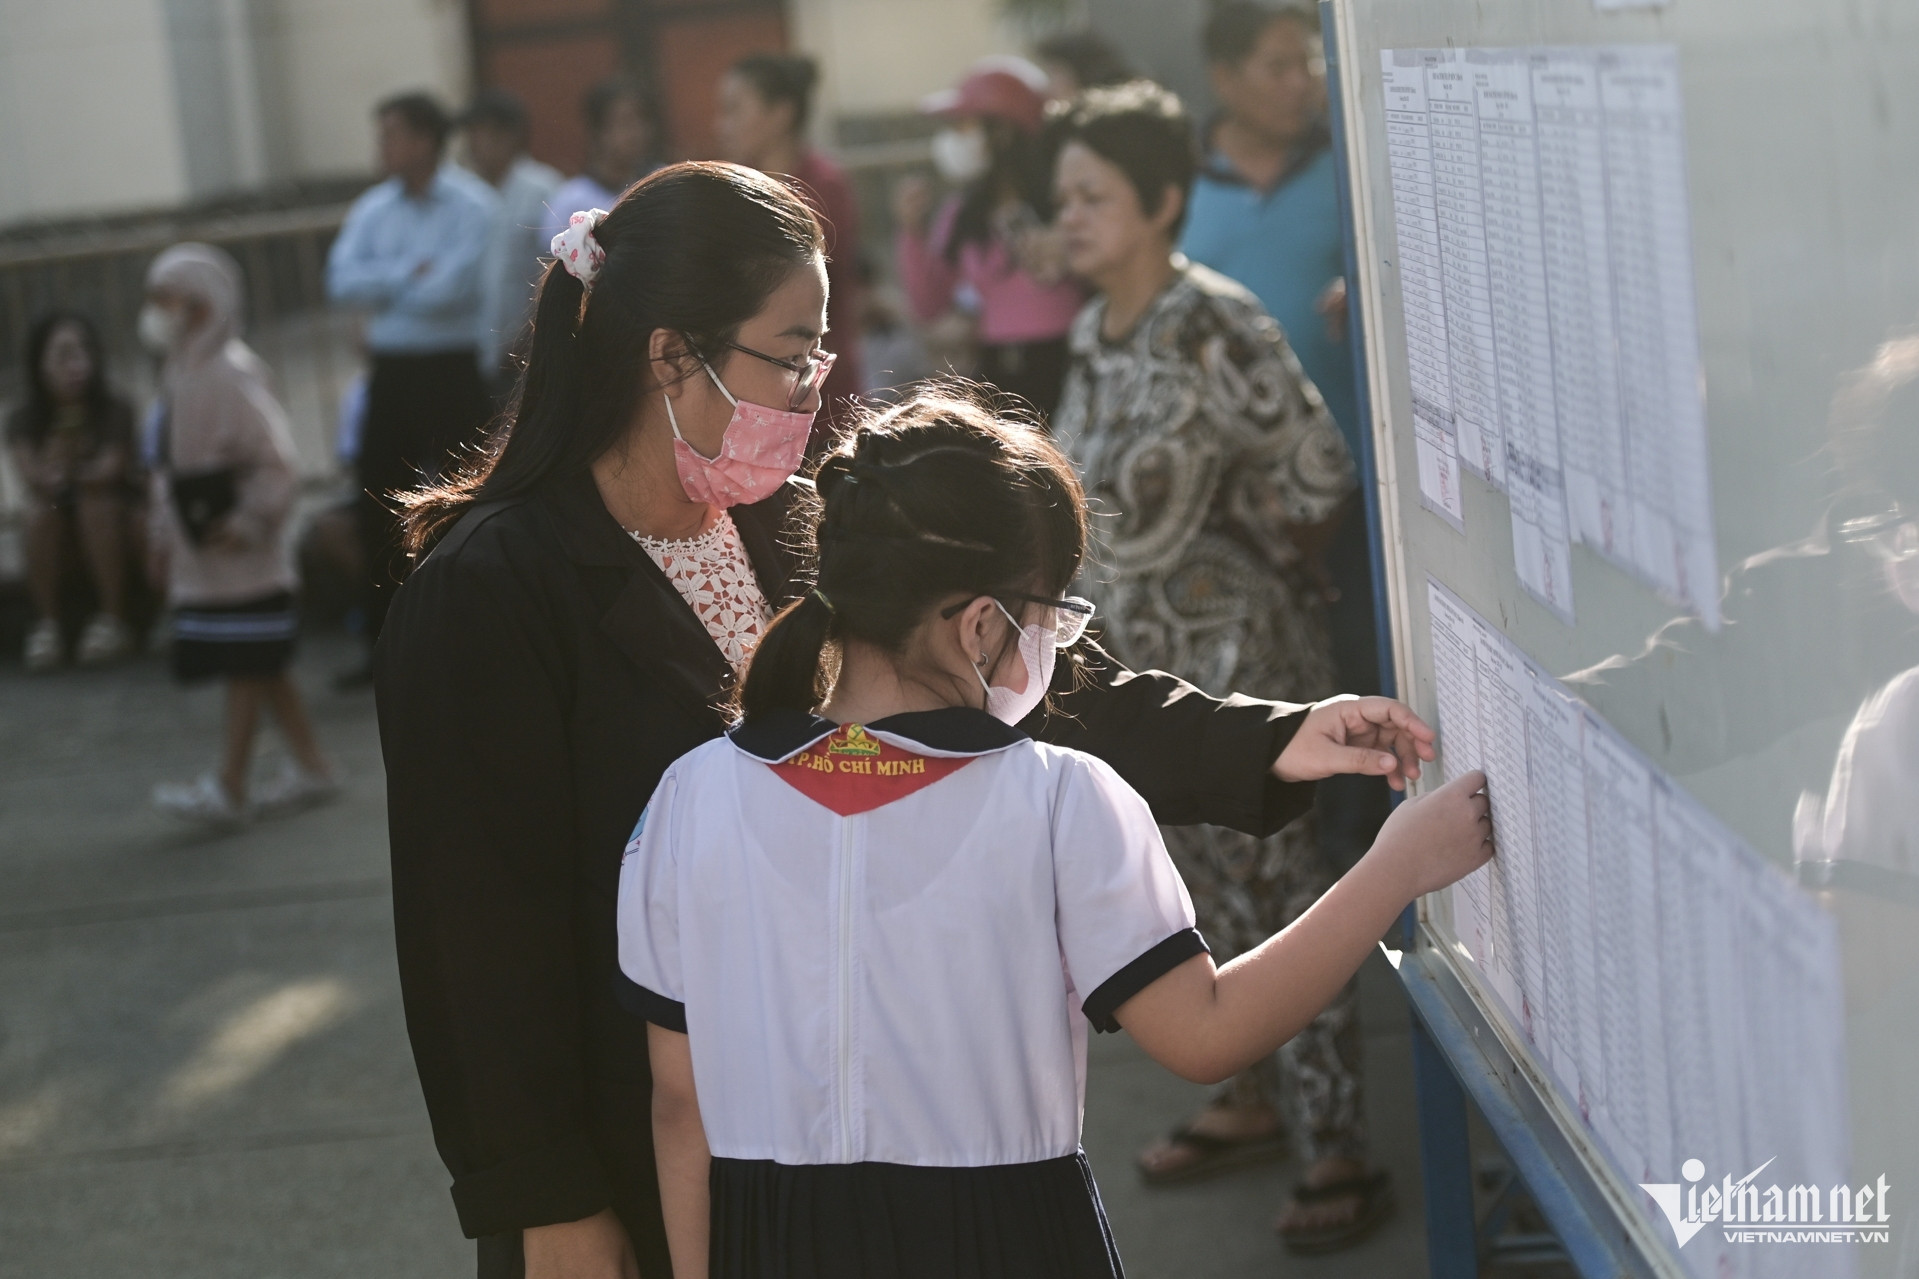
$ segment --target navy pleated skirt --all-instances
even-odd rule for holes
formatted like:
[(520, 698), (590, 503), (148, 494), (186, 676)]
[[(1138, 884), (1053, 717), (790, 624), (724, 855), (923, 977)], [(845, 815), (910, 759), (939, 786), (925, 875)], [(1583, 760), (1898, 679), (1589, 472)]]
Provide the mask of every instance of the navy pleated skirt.
[(714, 1279), (1121, 1279), (1123, 1272), (1093, 1176), (1083, 1153), (1034, 1163), (954, 1168), (871, 1163), (793, 1166), (773, 1162), (714, 1158), (710, 1168), (712, 1227), (709, 1274)]

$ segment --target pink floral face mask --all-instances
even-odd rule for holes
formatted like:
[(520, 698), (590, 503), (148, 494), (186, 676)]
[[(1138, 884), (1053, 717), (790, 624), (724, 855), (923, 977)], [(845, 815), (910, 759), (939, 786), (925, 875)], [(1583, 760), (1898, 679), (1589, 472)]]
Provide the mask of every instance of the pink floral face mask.
[(709, 459), (696, 452), (681, 435), (670, 396), (665, 401), (674, 436), (673, 449), (678, 476), (688, 499), (723, 508), (756, 503), (770, 496), (798, 471), (817, 411), (782, 410), (736, 399), (703, 360), (702, 368), (734, 407), (717, 456)]

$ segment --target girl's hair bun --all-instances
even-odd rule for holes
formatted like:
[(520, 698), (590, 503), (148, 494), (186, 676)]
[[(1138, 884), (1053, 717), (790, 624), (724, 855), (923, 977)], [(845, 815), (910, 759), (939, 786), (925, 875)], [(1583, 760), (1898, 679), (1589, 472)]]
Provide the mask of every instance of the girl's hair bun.
[(1084, 495), (1073, 466), (1035, 423), (997, 408), (990, 390), (957, 379), (926, 385), (898, 405), (870, 410), (814, 471), (815, 504), (798, 519), (802, 546), (817, 566), (816, 590), (832, 600), (832, 608), (815, 605), (812, 591), (775, 618), (763, 635), (741, 688), (740, 708), (748, 719), (778, 709), (813, 710), (827, 694), (827, 645), (852, 639), (901, 656), (912, 633), (940, 602), (959, 594), (1063, 594), (1084, 557), (1087, 530)]

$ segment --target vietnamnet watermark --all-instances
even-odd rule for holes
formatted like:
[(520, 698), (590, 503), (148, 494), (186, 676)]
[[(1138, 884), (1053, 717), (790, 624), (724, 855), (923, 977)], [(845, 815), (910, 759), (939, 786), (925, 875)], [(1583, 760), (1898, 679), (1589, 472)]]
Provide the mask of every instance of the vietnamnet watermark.
[(1817, 1185), (1769, 1186), (1761, 1191), (1754, 1179), (1775, 1161), (1770, 1159), (1736, 1181), (1728, 1174), (1717, 1184), (1698, 1185), (1706, 1173), (1703, 1161), (1691, 1157), (1680, 1168), (1685, 1183), (1639, 1183), (1664, 1213), (1681, 1248), (1709, 1224), (1719, 1224), (1728, 1243), (1885, 1243), (1890, 1241), (1889, 1185), (1883, 1173), (1875, 1182), (1855, 1189), (1843, 1183), (1824, 1189)]

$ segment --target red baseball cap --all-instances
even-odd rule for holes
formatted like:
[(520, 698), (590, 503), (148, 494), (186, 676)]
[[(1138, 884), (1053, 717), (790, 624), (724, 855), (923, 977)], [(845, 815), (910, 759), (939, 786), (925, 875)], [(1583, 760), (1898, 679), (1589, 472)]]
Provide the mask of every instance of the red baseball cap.
[(1007, 120), (1030, 132), (1037, 131), (1042, 123), (1047, 99), (1048, 78), (1043, 70), (1026, 59), (1008, 55), (993, 55), (976, 62), (957, 86), (928, 96), (921, 101), (922, 113), (946, 116), (983, 116)]

